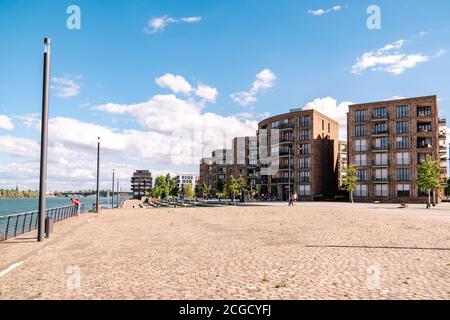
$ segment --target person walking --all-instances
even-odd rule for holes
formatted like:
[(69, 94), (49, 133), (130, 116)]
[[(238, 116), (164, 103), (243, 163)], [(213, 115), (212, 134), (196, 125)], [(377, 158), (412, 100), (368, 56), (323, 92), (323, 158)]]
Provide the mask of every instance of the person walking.
[(290, 193), (289, 198), (289, 206), (293, 206), (294, 205), (293, 200), (294, 202), (294, 197), (293, 193)]

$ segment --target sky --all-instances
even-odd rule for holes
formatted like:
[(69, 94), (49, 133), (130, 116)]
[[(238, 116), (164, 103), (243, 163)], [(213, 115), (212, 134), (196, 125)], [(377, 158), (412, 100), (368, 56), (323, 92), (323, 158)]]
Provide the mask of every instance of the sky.
[(107, 1), (0, 0), (0, 38), (3, 43), (0, 52), (0, 188), (36, 189), (38, 180), (44, 37), (52, 38), (48, 176), (48, 190), (95, 189), (97, 139), (101, 136), (101, 189), (109, 188), (113, 167), (125, 191), (128, 187), (131, 173), (137, 169), (150, 169), (154, 174), (198, 172), (199, 158), (209, 156), (213, 149), (230, 147), (232, 137), (254, 135), (259, 120), (300, 107), (314, 108), (338, 120), (341, 128), (340, 137), (345, 138), (346, 115), (348, 104), (438, 94), (441, 119), (450, 116), (450, 2), (446, 0), (379, 0), (375, 11), (370, 7), (375, 2), (362, 0), (336, 1), (262, 0), (195, 0), (187, 1), (159, 0)]

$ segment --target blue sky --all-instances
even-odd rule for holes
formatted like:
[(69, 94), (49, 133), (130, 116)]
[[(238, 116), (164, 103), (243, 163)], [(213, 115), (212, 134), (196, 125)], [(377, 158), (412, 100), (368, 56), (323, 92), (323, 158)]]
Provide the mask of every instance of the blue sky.
[[(86, 188), (94, 186), (96, 136), (101, 135), (104, 146), (102, 183), (106, 186), (113, 166), (125, 184), (132, 169), (147, 168), (157, 172), (196, 172), (198, 159), (237, 135), (250, 134), (260, 118), (305, 106), (316, 108), (345, 123), (345, 107), (350, 103), (435, 94), (439, 95), (441, 117), (448, 117), (450, 110), (450, 90), (448, 76), (450, 69), (450, 4), (447, 0), (424, 1), (415, 0), (377, 1), (381, 14), (381, 30), (370, 30), (367, 26), (367, 8), (373, 1), (288, 1), (272, 0), (220, 1), (24, 1), (0, 0), (0, 38), (4, 43), (0, 52), (0, 170), (0, 187), (36, 187), (38, 172), (39, 117), (41, 102), (43, 37), (52, 37), (52, 93), (50, 103), (50, 144), (49, 189), (69, 189), (73, 186)], [(69, 30), (66, 25), (68, 5), (77, 5), (81, 11), (81, 30)]]

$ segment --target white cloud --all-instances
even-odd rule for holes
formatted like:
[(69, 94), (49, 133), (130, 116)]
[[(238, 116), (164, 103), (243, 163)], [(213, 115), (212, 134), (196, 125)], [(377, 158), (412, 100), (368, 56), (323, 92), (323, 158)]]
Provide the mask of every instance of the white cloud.
[(192, 88), (192, 87), (189, 83), (184, 77), (168, 73), (164, 75), (155, 79), (155, 83), (159, 86), (163, 88), (168, 88), (175, 93), (180, 93), (178, 92), (187, 93), (191, 92)]
[(334, 11), (335, 12), (342, 10), (342, 6), (338, 5), (337, 5), (327, 9), (321, 9), (313, 10), (309, 10), (308, 13), (315, 16), (321, 16)]
[(257, 101), (256, 95), (257, 97), (258, 92), (263, 91), (272, 87), (273, 87), (274, 83), (277, 78), (275, 74), (269, 69), (265, 69), (256, 75), (256, 79), (253, 83), (252, 87), (249, 91), (233, 93), (230, 97), (238, 104), (242, 106), (249, 106)]
[(388, 44), (377, 50), (364, 53), (360, 58), (357, 58), (357, 63), (352, 66), (352, 73), (361, 74), (367, 70), (387, 72), (396, 75), (401, 74), (407, 70), (413, 68), (419, 64), (441, 56), (445, 53), (445, 50), (440, 50), (433, 56), (428, 56), (421, 53), (411, 54), (407, 54), (401, 51), (406, 41), (401, 39), (393, 43)]
[(202, 18), (197, 16), (180, 18), (179, 19), (166, 16), (161, 16), (163, 17), (155, 17), (151, 19), (148, 23), (149, 28), (145, 28), (146, 32), (151, 34), (164, 31), (167, 26), (176, 23), (196, 23), (201, 22)]
[(11, 130), (15, 129), (14, 128), (14, 126), (11, 120), (11, 118), (5, 115), (1, 115), (0, 113), (0, 129)]
[(52, 77), (51, 82), (50, 89), (54, 91), (55, 96), (62, 98), (69, 98), (74, 97), (80, 94), (80, 90), (81, 86), (78, 82), (83, 76), (72, 76), (68, 75), (63, 77)]
[(195, 92), (196, 95), (201, 98), (207, 101), (212, 103), (216, 101), (218, 94), (218, 90), (209, 86), (200, 84), (197, 88)]
[(348, 107), (353, 102), (345, 101), (338, 104), (336, 99), (329, 97), (325, 98), (318, 98), (306, 104), (305, 109), (313, 109), (326, 115), (334, 120), (338, 121), (339, 125), (339, 139), (343, 140), (347, 140), (347, 134), (346, 136), (347, 128), (347, 117)]
[(39, 150), (39, 144), (34, 140), (15, 137), (8, 135), (0, 136), (0, 150), (2, 150), (2, 153), (21, 157), (28, 157), (31, 155), (35, 155)]

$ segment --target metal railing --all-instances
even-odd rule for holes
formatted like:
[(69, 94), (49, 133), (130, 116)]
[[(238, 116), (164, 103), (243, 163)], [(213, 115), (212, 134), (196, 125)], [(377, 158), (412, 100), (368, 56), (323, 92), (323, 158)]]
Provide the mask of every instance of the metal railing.
[[(38, 225), (38, 210), (8, 215), (4, 216), (0, 216), (0, 241), (3, 241), (31, 231), (37, 229)], [(78, 214), (78, 206), (65, 206), (46, 209), (46, 217), (51, 219), (55, 222), (67, 219)], [(80, 213), (85, 213), (85, 205), (80, 203)]]

